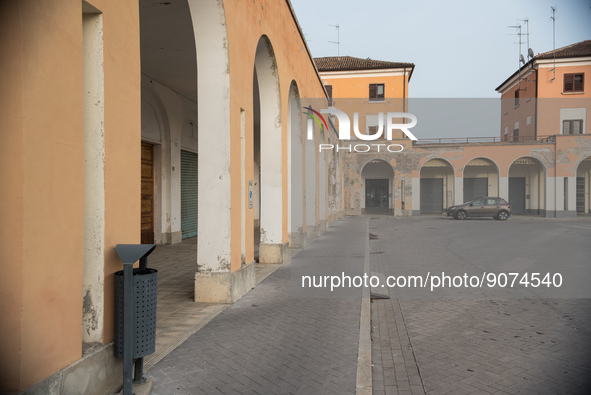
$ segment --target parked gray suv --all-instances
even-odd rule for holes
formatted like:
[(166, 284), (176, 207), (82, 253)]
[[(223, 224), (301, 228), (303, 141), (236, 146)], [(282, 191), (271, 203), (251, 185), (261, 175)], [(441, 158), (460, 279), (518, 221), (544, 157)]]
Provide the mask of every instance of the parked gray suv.
[(480, 197), (460, 205), (448, 207), (447, 216), (453, 216), (455, 219), (462, 220), (468, 217), (492, 217), (496, 220), (507, 220), (511, 215), (511, 207), (507, 201), (498, 197)]

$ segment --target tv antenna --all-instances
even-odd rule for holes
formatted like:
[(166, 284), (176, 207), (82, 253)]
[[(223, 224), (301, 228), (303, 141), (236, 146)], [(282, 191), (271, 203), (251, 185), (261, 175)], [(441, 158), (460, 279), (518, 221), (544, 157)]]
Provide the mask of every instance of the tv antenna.
[(553, 82), (555, 79), (556, 56), (555, 35), (556, 10), (556, 6), (551, 6), (552, 14), (551, 18), (553, 22), (553, 56), (554, 62), (553, 67), (551, 71), (553, 72), (553, 77), (550, 82)]
[(340, 28), (339, 24), (335, 24), (337, 25), (328, 25), (337, 29), (337, 41), (329, 41), (329, 43), (337, 44), (337, 53), (339, 57), (340, 55)]
[(521, 90), (521, 62), (526, 63), (521, 51), (522, 39), (523, 32), (522, 34), (522, 26), (520, 25), (511, 25), (513, 26), (508, 26), (508, 28), (514, 28), (518, 31), (516, 34), (518, 37), (519, 57), (518, 55), (518, 77), (519, 85), (518, 90)]
[[(533, 59), (533, 52), (531, 49), (529, 39), (530, 34), (529, 33), (529, 19), (527, 18), (523, 19), (519, 19), (519, 21), (521, 21), (525, 23), (526, 27), (526, 33), (522, 34), (525, 35), (527, 38), (528, 58), (528, 62), (532, 57)], [(520, 48), (520, 55), (521, 53), (521, 46)]]

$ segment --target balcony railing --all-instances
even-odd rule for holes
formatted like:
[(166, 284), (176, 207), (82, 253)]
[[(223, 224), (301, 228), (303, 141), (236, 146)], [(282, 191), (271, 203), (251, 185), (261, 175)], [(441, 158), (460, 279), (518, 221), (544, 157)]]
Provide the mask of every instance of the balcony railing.
[(551, 135), (547, 136), (538, 136), (537, 138), (532, 136), (509, 137), (468, 137), (446, 138), (440, 138), (420, 139), (414, 142), (413, 145), (452, 145), (475, 144), (489, 145), (515, 143), (552, 143), (555, 141), (556, 135)]

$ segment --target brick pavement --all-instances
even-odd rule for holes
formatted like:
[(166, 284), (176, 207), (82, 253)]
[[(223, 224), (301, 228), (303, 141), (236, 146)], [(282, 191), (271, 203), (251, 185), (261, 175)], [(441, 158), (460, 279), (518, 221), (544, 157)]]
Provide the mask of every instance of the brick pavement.
[(352, 275), (361, 274), (363, 269), (363, 253), (365, 248), (366, 218), (346, 218), (333, 225), (327, 232), (271, 275), (235, 304), (229, 307), (150, 369), (145, 375), (154, 380), (153, 394), (285, 394), (289, 393), (316, 394), (355, 394), (361, 297), (304, 297), (300, 294), (294, 295), (291, 277), (295, 272), (304, 273), (308, 267), (312, 272), (323, 265), (347, 268)]
[[(404, 298), (396, 299), (397, 293), (390, 288), (391, 300), (372, 300), (373, 394), (478, 394), (482, 393), (523, 394), (591, 394), (591, 299), (498, 298), (487, 298), (475, 292), (475, 298), (440, 299), (430, 298), (416, 299)], [(447, 248), (454, 236), (446, 223), (424, 220), (379, 218), (370, 220), (370, 231), (380, 238), (371, 241), (372, 270), (389, 275), (399, 275), (412, 268), (426, 271), (450, 258)], [(591, 256), (585, 234), (574, 234), (570, 236), (573, 257), (579, 254)], [(470, 262), (472, 258), (453, 248), (453, 258)], [(551, 237), (542, 241), (547, 244), (553, 242)], [(479, 225), (469, 224), (465, 231)], [(585, 227), (591, 224), (576, 223)], [(551, 226), (561, 226), (555, 222)]]

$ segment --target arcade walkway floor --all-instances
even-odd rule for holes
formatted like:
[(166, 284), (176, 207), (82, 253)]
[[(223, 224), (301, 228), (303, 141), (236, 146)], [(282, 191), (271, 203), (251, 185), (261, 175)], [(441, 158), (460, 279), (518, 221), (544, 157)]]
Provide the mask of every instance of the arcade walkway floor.
[[(197, 237), (184, 239), (180, 244), (158, 246), (148, 258), (148, 266), (158, 270), (158, 292), (156, 342), (156, 352), (144, 359), (144, 370), (146, 371), (190, 336), (209, 322), (229, 305), (221, 304), (194, 303), (194, 276), (196, 271)], [(256, 273), (256, 279), (257, 285), (280, 265), (263, 264), (257, 264)]]

